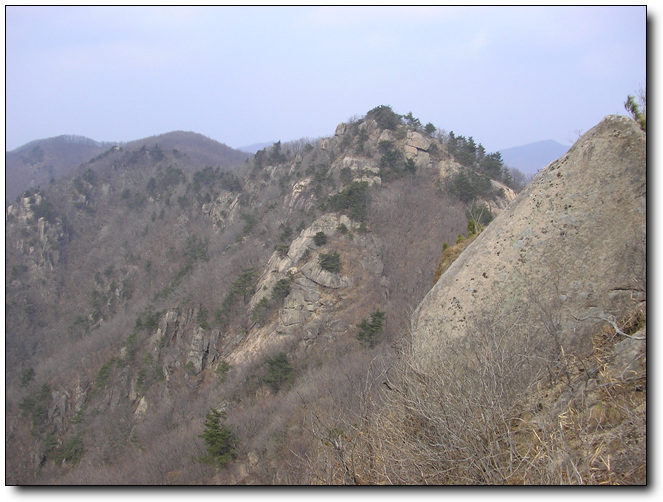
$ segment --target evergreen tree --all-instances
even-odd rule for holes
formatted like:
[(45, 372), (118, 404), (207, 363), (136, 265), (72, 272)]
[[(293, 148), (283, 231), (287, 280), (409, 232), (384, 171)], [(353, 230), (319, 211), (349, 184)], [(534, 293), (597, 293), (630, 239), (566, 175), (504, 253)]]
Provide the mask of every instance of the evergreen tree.
[(207, 413), (204, 432), (199, 437), (204, 438), (207, 448), (207, 455), (201, 457), (201, 461), (223, 467), (235, 457), (236, 446), (237, 440), (231, 428), (221, 423), (221, 420), (226, 418), (225, 412), (212, 409)]
[(366, 318), (358, 324), (359, 331), (357, 337), (362, 344), (362, 345), (373, 348), (377, 343), (379, 334), (382, 332), (384, 320), (386, 315), (385, 311), (377, 310), (372, 312), (370, 321)]
[(500, 180), (502, 176), (503, 162), (500, 151), (486, 155), (481, 162), (481, 167), (482, 171), (486, 173), (489, 177), (493, 179)]
[(270, 161), (274, 164), (284, 163), (287, 159), (286, 155), (281, 152), (281, 141), (277, 141), (272, 147), (270, 153)]
[(322, 231), (318, 231), (315, 235), (313, 239), (316, 246), (322, 246), (327, 243), (327, 238), (326, 234)]
[(381, 105), (367, 112), (366, 118), (375, 120), (380, 128), (385, 129), (394, 129), (401, 123), (401, 115), (397, 114), (387, 105)]
[(285, 385), (291, 383), (294, 379), (295, 375), (293, 366), (289, 363), (286, 352), (280, 352), (274, 356), (266, 359), (266, 373), (262, 380), (276, 393)]
[(319, 264), (322, 269), (334, 273), (339, 273), (341, 266), (340, 256), (338, 252), (332, 252), (328, 253), (323, 253), (319, 255)]
[(646, 90), (641, 90), (639, 94), (639, 99), (640, 103), (636, 102), (635, 96), (629, 94), (625, 103), (624, 102), (624, 106), (634, 120), (639, 123), (640, 127), (646, 132)]
[(408, 112), (403, 118), (405, 119), (407, 125), (411, 126), (415, 131), (417, 131), (422, 128), (421, 127), (421, 123), (419, 119), (413, 116), (412, 112)]

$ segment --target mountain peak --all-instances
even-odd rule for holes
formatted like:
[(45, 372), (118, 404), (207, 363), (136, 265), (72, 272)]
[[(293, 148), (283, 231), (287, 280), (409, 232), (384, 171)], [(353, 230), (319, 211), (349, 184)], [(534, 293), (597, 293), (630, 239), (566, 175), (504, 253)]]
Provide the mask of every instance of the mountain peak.
[(564, 145), (550, 139), (535, 142), (520, 146), (504, 149), (500, 151), (504, 164), (510, 167), (518, 169), (527, 174), (534, 174), (551, 162), (565, 154), (569, 149), (571, 145)]

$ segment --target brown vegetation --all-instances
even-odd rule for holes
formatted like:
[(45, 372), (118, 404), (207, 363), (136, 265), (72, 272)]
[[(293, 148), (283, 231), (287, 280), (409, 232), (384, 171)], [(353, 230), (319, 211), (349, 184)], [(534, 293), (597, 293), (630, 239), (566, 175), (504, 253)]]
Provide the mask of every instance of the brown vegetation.
[[(216, 151), (206, 138), (181, 132), (108, 150), (42, 191), (57, 218), (8, 217), (7, 246), (7, 352), (7, 484), (414, 484), (639, 483), (646, 481), (643, 464), (646, 367), (624, 360), (644, 353), (645, 306), (632, 320), (620, 319), (618, 336), (598, 325), (593, 352), (575, 358), (561, 349), (554, 307), (531, 303), (502, 316), (488, 313), (471, 321), (476, 340), (450, 340), (441, 352), (443, 364), (436, 373), (423, 370), (411, 356), (409, 330), (411, 314), (439, 276), (474, 238), (473, 234), (444, 250), (440, 261), (439, 247), (468, 229), (468, 206), (446, 191), (437, 161), (451, 158), (443, 142), (422, 136), (419, 145), (434, 144), (406, 163), (399, 153), (408, 137), (408, 127), (387, 107), (378, 107), (389, 126), (389, 159), (379, 159), (381, 130), (376, 121), (358, 120), (337, 129), (337, 137), (275, 145), (232, 169), (197, 165)], [(205, 417), (212, 409), (220, 412), (238, 440), (230, 463), (216, 467), (203, 463)], [(44, 241), (57, 226), (62, 235), (57, 264)], [(362, 345), (357, 334), (375, 313), (377, 337)], [(517, 336), (514, 326), (531, 325), (527, 338)], [(261, 298), (268, 298), (265, 315), (255, 316)], [(378, 165), (390, 161), (388, 175), (381, 179)], [(323, 271), (319, 258), (333, 257)], [(631, 338), (636, 345), (625, 348), (620, 342)], [(316, 225), (326, 224), (323, 240)], [(621, 441), (629, 446), (618, 451), (614, 444)]]

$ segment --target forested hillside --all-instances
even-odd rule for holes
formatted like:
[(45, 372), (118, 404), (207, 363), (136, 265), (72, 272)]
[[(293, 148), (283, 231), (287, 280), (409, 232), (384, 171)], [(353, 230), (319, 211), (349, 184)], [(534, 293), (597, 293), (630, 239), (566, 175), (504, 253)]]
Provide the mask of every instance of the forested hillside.
[[(402, 459), (412, 465), (387, 464), (394, 436), (376, 434), (380, 423), (403, 425), (392, 395), (411, 347), (411, 316), (442, 273), (468, 243), (477, 242), (497, 215), (506, 214), (520, 187), (498, 153), (489, 153), (473, 139), (448, 133), (382, 105), (338, 125), (330, 137), (275, 143), (251, 156), (231, 150), (222, 162), (218, 147), (202, 136), (179, 132), (106, 148), (79, 163), (50, 183), (22, 193), (6, 211), (6, 478), (8, 484), (293, 484), (424, 483), (429, 478), (410, 475), (418, 464), (429, 476), (435, 469), (417, 453)], [(405, 414), (411, 439), (426, 441), (424, 416)], [(438, 471), (431, 482), (446, 482)]]
[[(86, 137), (71, 135), (63, 135), (57, 137), (33, 141), (6, 153), (5, 188), (6, 207), (27, 189), (35, 189), (46, 186), (62, 176), (68, 175), (73, 169), (83, 164), (115, 147), (134, 148), (131, 143), (124, 145), (117, 143), (96, 141)], [(218, 165), (228, 167), (238, 164), (247, 158), (245, 154), (198, 134), (179, 131), (137, 141), (141, 144), (149, 142), (172, 151), (175, 155), (184, 144), (192, 157), (187, 159), (186, 165), (191, 169), (198, 169), (210, 165)]]

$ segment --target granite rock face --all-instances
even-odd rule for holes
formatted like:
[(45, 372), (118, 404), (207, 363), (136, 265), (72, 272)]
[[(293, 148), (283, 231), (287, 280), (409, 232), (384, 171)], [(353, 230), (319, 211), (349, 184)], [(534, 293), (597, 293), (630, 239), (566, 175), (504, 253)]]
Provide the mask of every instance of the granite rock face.
[(412, 317), (413, 355), (422, 368), (433, 369), (445, 358), (445, 343), (465, 337), (470, 345), (477, 324), (494, 325), (498, 322), (522, 333), (523, 339), (531, 332), (548, 332), (566, 353), (588, 347), (590, 329), (603, 319), (620, 316), (646, 297), (646, 134), (628, 117), (608, 116), (579, 139), (569, 152), (540, 171), (530, 184), (465, 250), (441, 277), (417, 308)]

